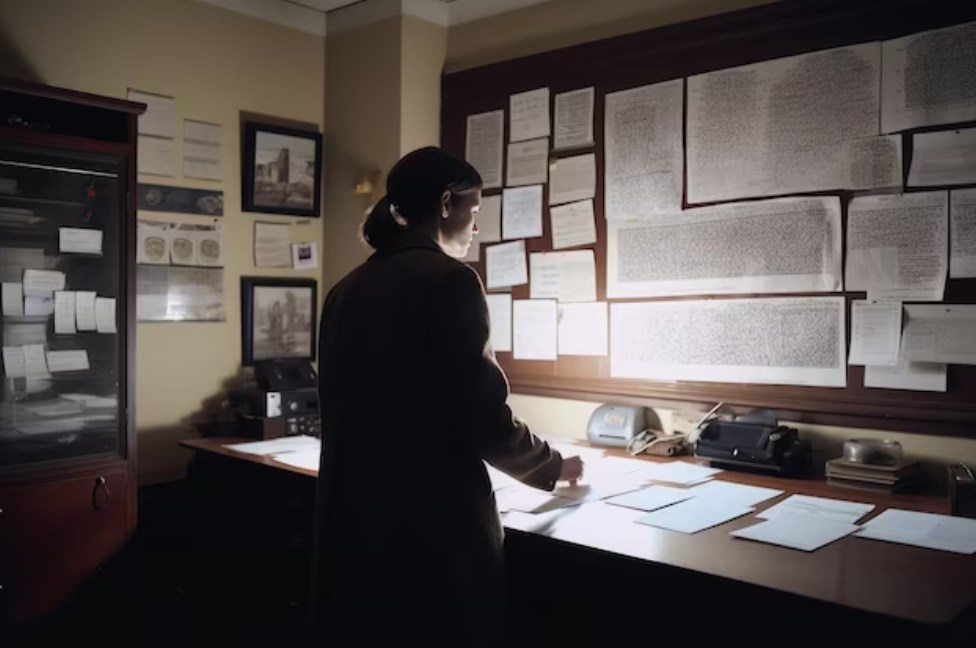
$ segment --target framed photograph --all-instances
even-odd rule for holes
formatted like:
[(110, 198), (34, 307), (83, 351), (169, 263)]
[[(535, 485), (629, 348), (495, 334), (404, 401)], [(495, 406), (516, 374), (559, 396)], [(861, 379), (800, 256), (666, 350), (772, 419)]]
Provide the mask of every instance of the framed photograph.
[(268, 277), (241, 277), (242, 328), (242, 365), (249, 366), (259, 361), (283, 359), (302, 359), (315, 360), (316, 353), (317, 305), (317, 284), (315, 280)]
[(315, 217), (320, 217), (320, 205), (322, 162), (322, 135), (316, 132), (246, 121), (244, 129), (242, 164), (242, 206), (244, 211)]

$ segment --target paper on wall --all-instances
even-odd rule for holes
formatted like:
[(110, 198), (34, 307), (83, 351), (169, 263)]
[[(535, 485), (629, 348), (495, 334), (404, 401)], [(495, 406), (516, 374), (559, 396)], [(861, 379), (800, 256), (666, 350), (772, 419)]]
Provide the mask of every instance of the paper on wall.
[(173, 139), (141, 135), (137, 139), (137, 173), (171, 177), (175, 176), (175, 144)]
[(671, 301), (611, 304), (610, 331), (611, 376), (620, 378), (804, 385), (832, 387), (846, 387), (846, 341), (844, 321), (845, 305), (843, 297), (807, 297), (801, 298), (779, 298)]
[(901, 349), (901, 357), (916, 362), (928, 362), (954, 364), (976, 364), (976, 337), (973, 333), (976, 329), (976, 305), (905, 305), (906, 320)]
[(554, 101), (555, 122), (554, 133), (554, 150), (561, 150), (591, 146), (594, 142), (593, 131), (594, 101), (595, 91), (593, 87), (557, 94)]
[(591, 302), (596, 300), (596, 285), (595, 258), (592, 249), (566, 252), (534, 253), (530, 254), (530, 294), (532, 299), (556, 299), (562, 302)]
[(47, 351), (47, 364), (50, 372), (55, 373), (69, 371), (89, 370), (89, 361), (86, 349), (74, 350)]
[(881, 302), (869, 302), (865, 300), (854, 300), (851, 304), (851, 346), (849, 360), (850, 365), (898, 366), (902, 324), (902, 303), (897, 301)]
[(549, 101), (550, 93), (547, 87), (512, 95), (510, 99), (510, 141), (514, 142), (550, 136)]
[(554, 250), (593, 244), (597, 242), (595, 219), (592, 199), (578, 202), (556, 206), (550, 208), (552, 246)]
[(196, 249), (196, 258), (198, 265), (212, 267), (223, 267), (223, 231), (220, 225), (214, 225), (205, 227), (197, 227), (193, 232), (193, 237)]
[(513, 355), (514, 359), (533, 360), (557, 360), (557, 302), (553, 300), (513, 300)]
[(539, 237), (543, 234), (542, 211), (542, 186), (532, 186), (509, 189), (505, 189), (503, 193), (502, 222), (502, 237), (507, 240)]
[(184, 177), (212, 180), (223, 180), (222, 156), (223, 127), (217, 124), (194, 120), (184, 119), (183, 140), (183, 173)]
[(22, 283), (18, 282), (3, 282), (0, 286), (0, 291), (2, 291), (2, 315), (8, 317), (19, 317), (24, 315), (24, 300)]
[(850, 291), (867, 291), (870, 299), (893, 299), (907, 301), (937, 301), (942, 300), (948, 268), (948, 192), (926, 192), (900, 195), (854, 197), (849, 206), (847, 246), (846, 288)]
[(3, 374), (9, 378), (20, 378), (27, 377), (25, 356), (24, 355), (23, 346), (2, 346)]
[(841, 205), (838, 197), (809, 197), (756, 201), (687, 210), (670, 217), (650, 218), (634, 223), (607, 222), (607, 293), (612, 298), (668, 295), (797, 292), (833, 292), (842, 290)]
[(480, 209), (477, 214), (476, 221), (478, 232), (475, 236), (475, 240), (480, 243), (485, 244), (498, 242), (502, 240), (501, 224), (501, 217), (502, 197), (499, 195), (483, 196)]
[(953, 278), (967, 278), (976, 277), (976, 189), (952, 191), (950, 195), (951, 205), (950, 209), (951, 231), (950, 269), (949, 276)]
[(947, 392), (947, 368), (945, 364), (935, 363), (913, 362), (906, 359), (900, 359), (898, 365), (891, 367), (866, 366), (864, 370), (864, 386), (868, 388), (881, 388), (920, 391)]
[(511, 187), (546, 183), (548, 179), (548, 167), (549, 137), (520, 142), (514, 142), (508, 145), (507, 186)]
[(139, 220), (137, 228), (138, 245), (137, 254), (137, 262), (141, 264), (149, 264), (168, 265), (170, 261), (170, 241), (171, 235), (168, 225)]
[(145, 112), (138, 117), (138, 134), (169, 138), (173, 138), (175, 134), (175, 101), (173, 97), (129, 89), (127, 93), (127, 100), (146, 104), (147, 108)]
[(888, 133), (919, 127), (976, 120), (976, 94), (972, 89), (976, 83), (976, 68), (973, 64), (973, 44), (976, 40), (976, 21), (965, 24), (916, 34), (883, 42), (883, 97), (881, 114), (882, 130)]
[(605, 101), (605, 216), (608, 221), (632, 220), (662, 213), (675, 213), (682, 208), (683, 160), (682, 132), (683, 104), (683, 80), (678, 79), (661, 83), (608, 94)]
[(92, 229), (59, 227), (59, 251), (62, 253), (70, 253), (93, 254), (98, 255), (102, 254), (103, 236), (103, 231), (96, 229)]
[(286, 224), (255, 222), (254, 229), (254, 252), (255, 266), (261, 268), (290, 268), (292, 264), (291, 253), (291, 241), (290, 226)]
[(23, 292), (25, 297), (52, 298), (52, 293), (56, 291), (65, 290), (65, 272), (50, 270), (26, 269), (23, 275)]
[(97, 326), (95, 304), (97, 296), (96, 292), (90, 291), (77, 291), (75, 294), (75, 309), (77, 330), (82, 331), (97, 331)]
[(54, 303), (55, 309), (54, 314), (56, 334), (72, 334), (76, 333), (76, 297), (74, 292), (68, 291), (59, 291), (54, 293)]
[(96, 329), (99, 333), (112, 334), (117, 333), (116, 324), (116, 300), (113, 298), (107, 298), (97, 297), (95, 301), (95, 307)]
[(491, 342), (493, 350), (497, 352), (508, 352), (512, 350), (512, 299), (510, 294), (488, 294), (486, 300), (489, 314), (491, 335)]
[(595, 155), (591, 153), (572, 157), (558, 159), (550, 165), (549, 177), (550, 181), (549, 192), (549, 205), (555, 205), (592, 199), (595, 195), (596, 181), (596, 168)]
[(976, 184), (976, 128), (923, 133), (913, 134), (913, 143), (912, 158), (908, 180), (909, 186), (941, 186), (959, 184)]
[(172, 265), (184, 265), (193, 266), (198, 265), (198, 249), (197, 240), (192, 226), (187, 226), (180, 225), (170, 228), (170, 261)]
[(502, 187), (502, 175), (504, 140), (504, 110), (496, 110), (468, 116), (467, 121), (465, 158), (481, 175), (484, 189)]
[(488, 289), (502, 288), (526, 284), (528, 280), (524, 239), (485, 247), (486, 261), (486, 284)]
[(901, 179), (893, 167), (899, 161), (894, 140), (865, 140), (879, 135), (880, 72), (881, 46), (876, 42), (820, 51), (707, 73), (689, 78), (687, 120), (687, 182), (689, 203), (703, 203), (752, 197), (782, 195), (812, 191), (891, 186), (892, 178)]
[(572, 303), (560, 304), (558, 308), (558, 355), (606, 356), (608, 352), (608, 308), (606, 302), (596, 302), (592, 303)]

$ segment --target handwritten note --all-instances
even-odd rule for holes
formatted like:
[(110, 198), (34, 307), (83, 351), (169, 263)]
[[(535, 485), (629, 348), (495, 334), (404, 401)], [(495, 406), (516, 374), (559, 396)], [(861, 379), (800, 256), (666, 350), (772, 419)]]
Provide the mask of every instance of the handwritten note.
[(594, 153), (556, 160), (550, 166), (549, 204), (554, 205), (591, 199), (595, 196), (596, 178), (596, 166)]
[(594, 254), (592, 250), (582, 250), (569, 252), (535, 253), (530, 255), (530, 271), (531, 275), (530, 294), (533, 299), (557, 299), (562, 302), (591, 302), (596, 300), (596, 279)]
[(510, 141), (514, 142), (550, 136), (549, 103), (550, 93), (547, 87), (534, 90), (510, 96)]
[(528, 280), (524, 240), (520, 240), (486, 247), (486, 281), (488, 289), (501, 288), (526, 284)]
[(513, 351), (515, 359), (538, 360), (557, 360), (557, 302), (553, 300), (513, 300)]
[(595, 219), (592, 200), (578, 202), (552, 207), (550, 212), (553, 249), (561, 249), (596, 243), (596, 232)]
[(593, 87), (568, 92), (557, 94), (554, 101), (555, 107), (554, 148), (560, 150), (588, 146), (594, 143), (593, 130), (594, 100), (595, 91)]
[(896, 366), (899, 362), (899, 352), (901, 340), (902, 318), (902, 302), (878, 302), (872, 303), (865, 300), (853, 300), (851, 307), (852, 318), (851, 331), (850, 365)]
[(548, 180), (548, 165), (549, 137), (509, 144), (508, 151), (508, 169), (507, 184), (511, 187), (544, 183)]
[(502, 175), (504, 132), (504, 110), (498, 110), (467, 116), (467, 129), (465, 159), (477, 169), (483, 180), (485, 189), (501, 187), (503, 179)]
[(507, 240), (515, 239), (540, 237), (543, 233), (542, 212), (542, 189), (541, 185), (531, 186), (504, 190), (503, 197), (502, 228), (503, 238)]

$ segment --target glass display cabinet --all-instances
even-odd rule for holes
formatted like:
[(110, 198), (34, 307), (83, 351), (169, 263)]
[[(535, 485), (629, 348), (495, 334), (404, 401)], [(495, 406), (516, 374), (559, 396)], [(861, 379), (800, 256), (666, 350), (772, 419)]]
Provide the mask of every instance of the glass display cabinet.
[(123, 546), (135, 527), (134, 366), (134, 195), (137, 116), (145, 109), (143, 105), (27, 83), (0, 80), (0, 266), (2, 390), (0, 396), (0, 594), (1, 624), (24, 628), (43, 619), (85, 586), (85, 581)]

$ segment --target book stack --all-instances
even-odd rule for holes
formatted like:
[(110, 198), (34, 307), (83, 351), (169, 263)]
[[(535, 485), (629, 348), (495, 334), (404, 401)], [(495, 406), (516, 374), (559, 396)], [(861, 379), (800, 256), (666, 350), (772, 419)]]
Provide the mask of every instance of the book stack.
[(828, 484), (849, 488), (878, 492), (893, 493), (903, 491), (914, 483), (918, 470), (919, 462), (902, 460), (897, 463), (889, 465), (868, 464), (848, 461), (841, 458), (837, 458), (826, 462), (826, 475)]

